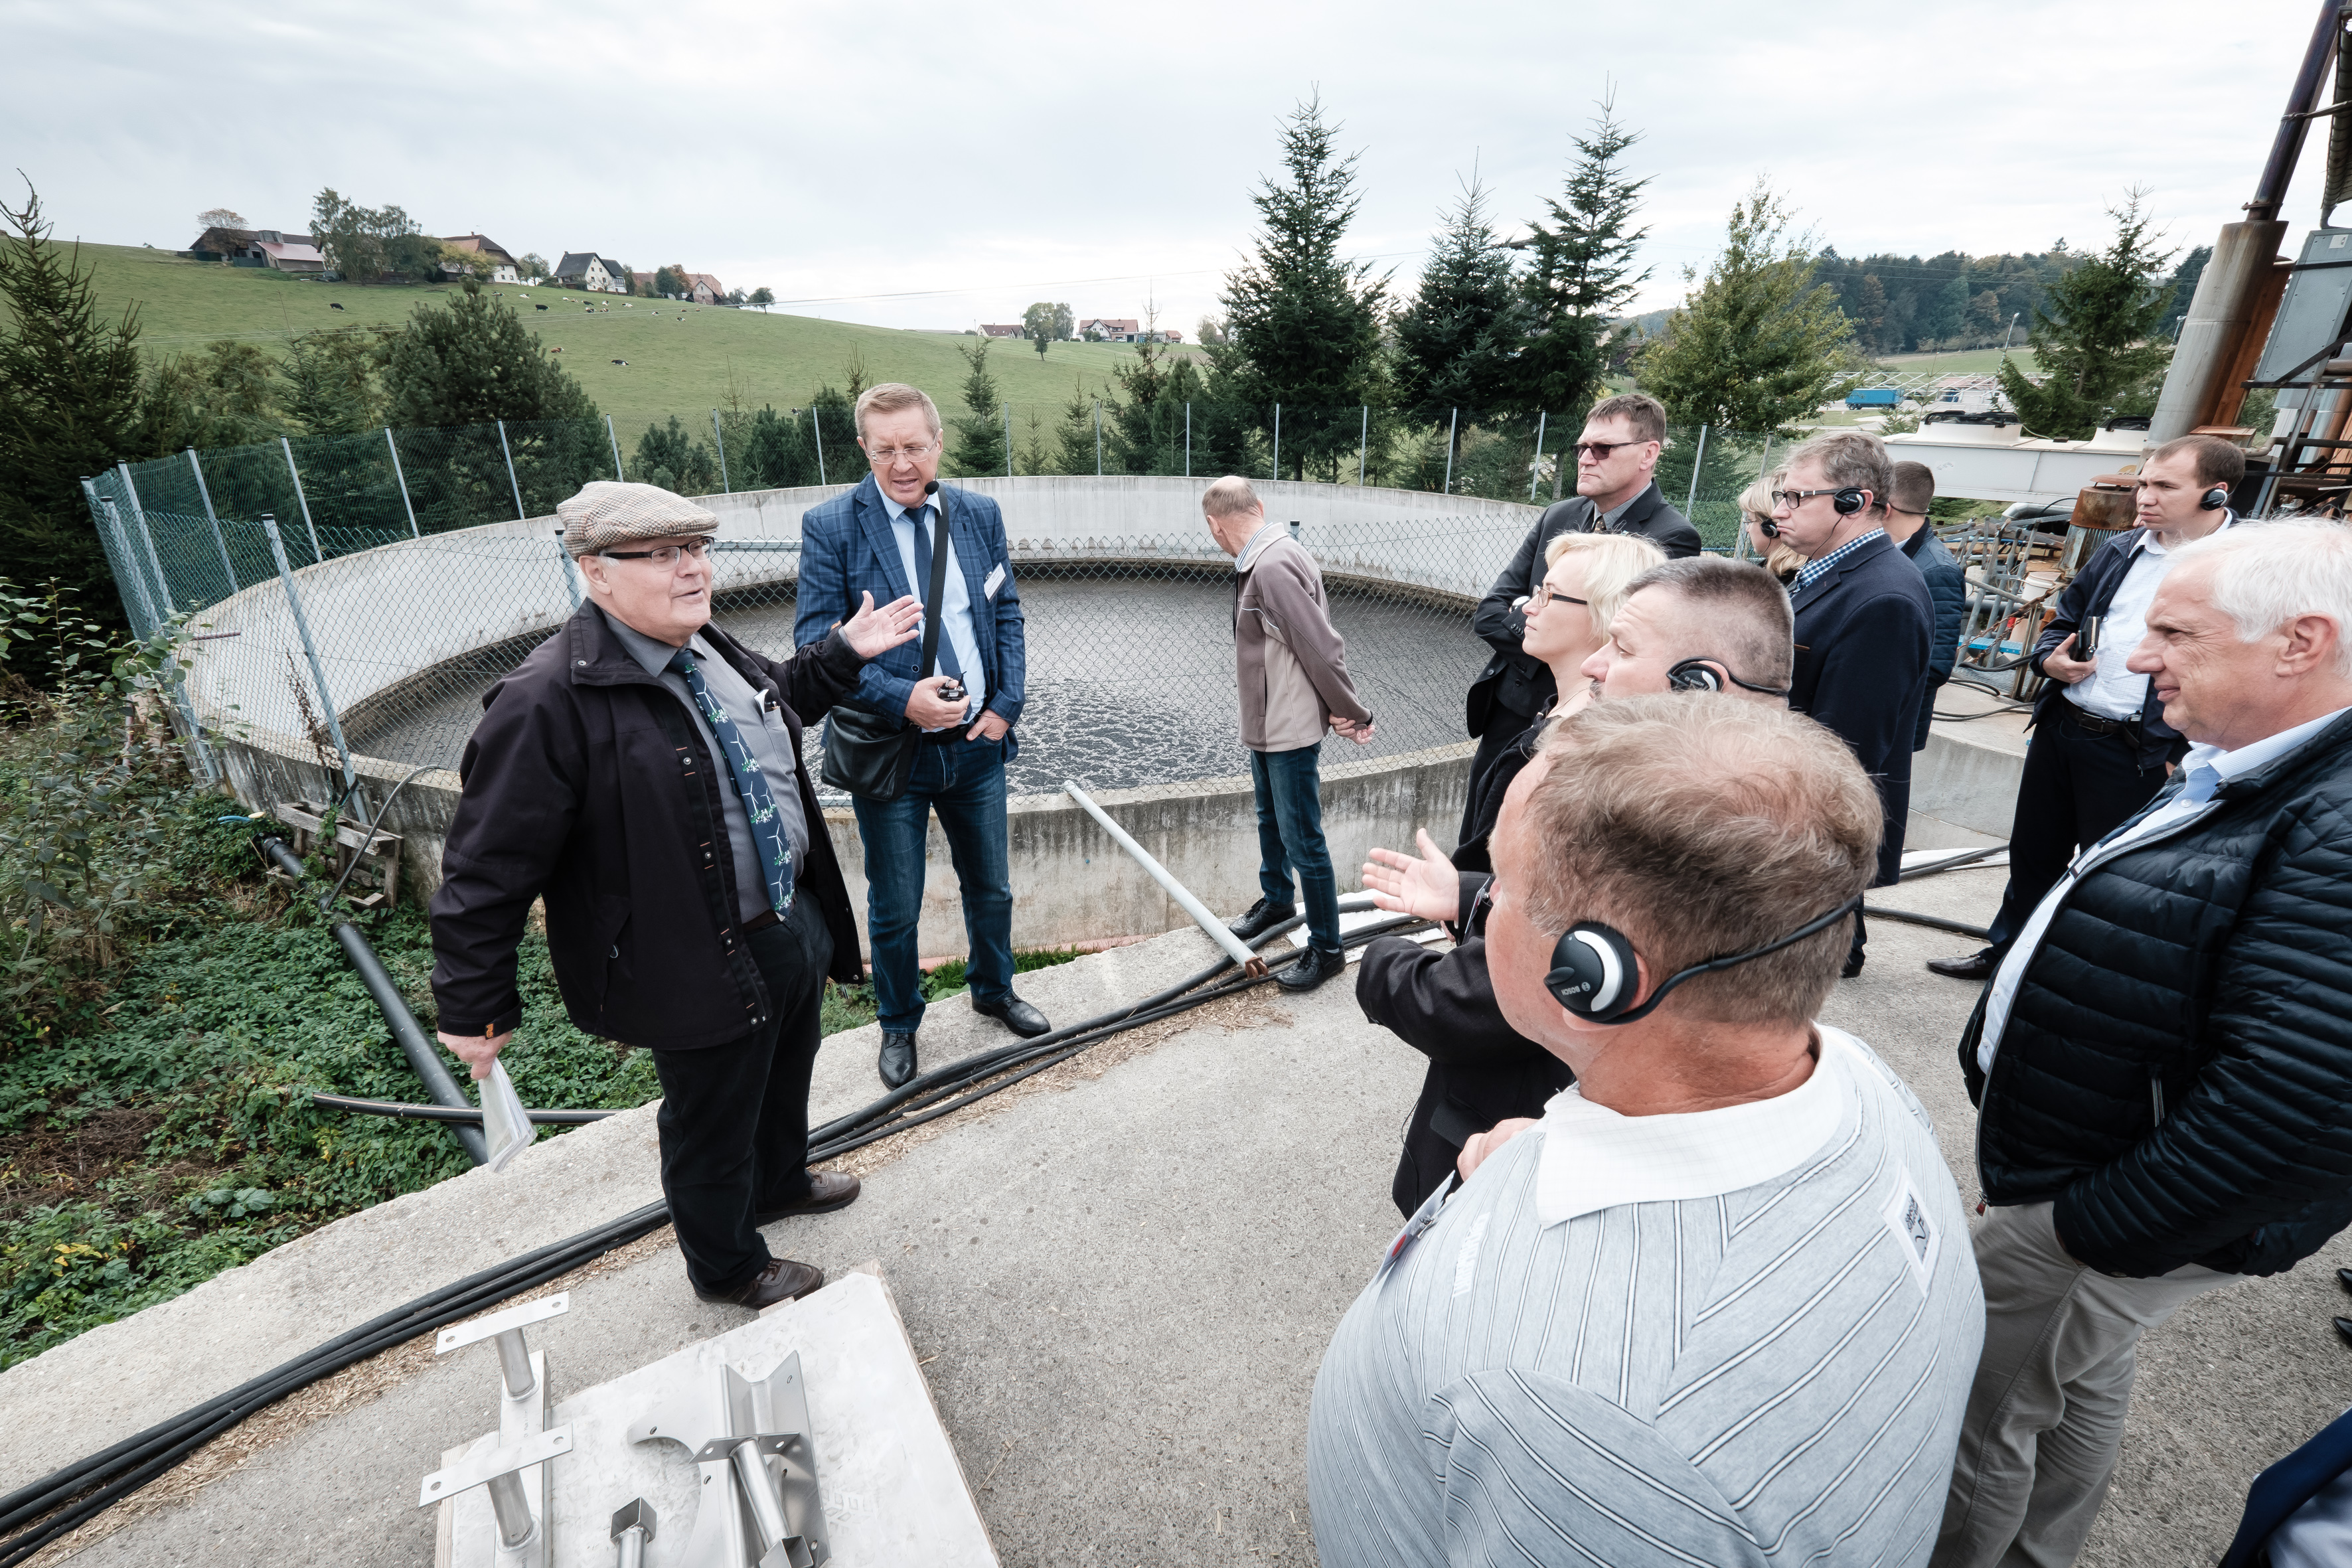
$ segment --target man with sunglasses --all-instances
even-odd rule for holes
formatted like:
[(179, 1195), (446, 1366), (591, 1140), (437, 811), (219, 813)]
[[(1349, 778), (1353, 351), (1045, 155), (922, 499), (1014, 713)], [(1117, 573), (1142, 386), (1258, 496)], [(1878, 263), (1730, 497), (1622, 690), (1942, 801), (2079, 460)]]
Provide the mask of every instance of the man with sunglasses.
[(807, 1103), (824, 979), (855, 982), (862, 973), (854, 911), (800, 753), (801, 726), (856, 689), (866, 661), (917, 636), (921, 605), (906, 595), (877, 610), (868, 598), (821, 639), (779, 662), (756, 654), (710, 623), (714, 514), (654, 485), (595, 481), (557, 509), (589, 596), (571, 618), (490, 691), (461, 763), (462, 795), (443, 849), (443, 883), (431, 900), (440, 1041), (484, 1078), (520, 1018), (516, 953), (532, 902), (543, 899), (550, 960), (570, 1018), (581, 1031), (650, 1050), (665, 1094), (658, 1120), (663, 1188), (690, 1283), (700, 1299), (761, 1309), (817, 1289), (821, 1270), (771, 1255), (758, 1226), (840, 1207), (858, 1195), (855, 1176), (807, 1171)]
[[(1780, 489), (1774, 492), (1770, 531), (1808, 559), (1790, 584), (1797, 653), (1789, 702), (1844, 739), (1879, 790), (1885, 817), (1875, 886), (1891, 885), (1897, 878), (1907, 816), (1913, 742), (1920, 704), (1926, 697), (1936, 610), (1927, 580), (1885, 531), (1885, 508), (1895, 488), (1892, 460), (1879, 437), (1858, 430), (1817, 437), (1791, 452)], [(1859, 974), (1864, 961), (1864, 923), (1858, 911), (1843, 976)]]
[(1547, 548), (1554, 538), (1567, 531), (1614, 531), (1648, 537), (1675, 560), (1700, 553), (1700, 537), (1685, 517), (1666, 501), (1653, 479), (1665, 435), (1665, 409), (1654, 397), (1630, 393), (1604, 399), (1592, 407), (1574, 449), (1576, 495), (1548, 507), (1474, 614), (1474, 630), (1495, 652), (1467, 694), (1467, 732), (1481, 742), (1470, 775), (1481, 778), (1557, 692), (1555, 678), (1543, 662), (1524, 652), (1525, 607), (1548, 570)]

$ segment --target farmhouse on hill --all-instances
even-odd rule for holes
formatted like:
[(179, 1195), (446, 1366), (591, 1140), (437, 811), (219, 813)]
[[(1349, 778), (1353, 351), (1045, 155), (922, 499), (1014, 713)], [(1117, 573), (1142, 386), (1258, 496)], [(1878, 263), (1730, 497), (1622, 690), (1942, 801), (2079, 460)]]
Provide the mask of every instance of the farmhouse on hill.
[(707, 273), (697, 272), (687, 275), (690, 286), (687, 296), (696, 302), (708, 305), (726, 303), (726, 292), (717, 277)]
[[(441, 237), (441, 243), (462, 251), (486, 256), (494, 262), (493, 282), (516, 284), (520, 282), (516, 258), (480, 233), (453, 237)], [(463, 270), (459, 264), (445, 260), (441, 268), (445, 274), (455, 276)]]
[(301, 275), (320, 275), (326, 264), (311, 236), (266, 229), (240, 229), (214, 226), (206, 228), (181, 255), (196, 259), (209, 259), (239, 266), (269, 268)]
[(1135, 319), (1112, 319), (1088, 318), (1078, 322), (1076, 336), (1082, 341), (1107, 342), (1133, 342), (1139, 330), (1139, 322)]
[(1007, 324), (990, 324), (982, 323), (976, 329), (980, 336), (992, 339), (1020, 339), (1025, 336), (1024, 329), (1020, 323)]
[(552, 281), (561, 287), (594, 291), (619, 293), (630, 293), (628, 269), (594, 253), (564, 253), (554, 271)]

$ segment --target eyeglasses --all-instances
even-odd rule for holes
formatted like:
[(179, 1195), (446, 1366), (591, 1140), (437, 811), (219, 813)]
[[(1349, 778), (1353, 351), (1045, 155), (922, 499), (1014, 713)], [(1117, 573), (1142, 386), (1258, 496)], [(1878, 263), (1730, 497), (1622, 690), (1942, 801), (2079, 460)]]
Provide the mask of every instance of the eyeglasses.
[(1529, 596), (1528, 607), (1532, 610), (1540, 610), (1555, 600), (1581, 606), (1589, 606), (1589, 601), (1568, 595), (1554, 588), (1547, 582), (1538, 585)]
[(1775, 510), (1784, 506), (1793, 510), (1800, 507), (1805, 500), (1815, 497), (1837, 494), (1842, 487), (1830, 487), (1819, 489), (1798, 490), (1773, 490), (1769, 493)]
[(605, 551), (600, 552), (604, 558), (614, 560), (647, 560), (662, 569), (674, 569), (682, 554), (691, 560), (698, 562), (707, 559), (711, 542), (706, 538), (697, 538), (683, 545), (668, 545), (645, 551)]
[(902, 459), (918, 464), (940, 449), (940, 443), (934, 441), (924, 445), (901, 447), (887, 447), (869, 450), (868, 456), (871, 462), (877, 465), (894, 465)]

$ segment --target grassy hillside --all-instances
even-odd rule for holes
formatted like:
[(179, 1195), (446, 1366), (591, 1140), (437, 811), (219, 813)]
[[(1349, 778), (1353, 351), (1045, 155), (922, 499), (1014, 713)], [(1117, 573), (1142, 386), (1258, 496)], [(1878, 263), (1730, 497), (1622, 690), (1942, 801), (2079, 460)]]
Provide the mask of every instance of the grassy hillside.
[[(1997, 370), (2003, 355), (1998, 347), (1949, 353), (1925, 353), (1885, 356), (1876, 361), (1877, 364), (1906, 374), (1934, 373), (1948, 374), (1989, 374)], [(2011, 350), (2010, 357), (2017, 362), (2021, 370), (2031, 374), (2037, 367), (2032, 353), (2021, 345)]]
[[(688, 418), (725, 402), (731, 384), (745, 406), (803, 407), (821, 384), (844, 386), (851, 359), (861, 361), (867, 383), (898, 379), (924, 387), (950, 416), (961, 410), (961, 388), (969, 370), (956, 351), (974, 342), (967, 336), (894, 330), (777, 314), (535, 288), (492, 285), (541, 334), (628, 438), (650, 421), (675, 412)], [(447, 292), (439, 286), (319, 284), (263, 269), (221, 267), (146, 248), (83, 245), (104, 308), (110, 314), (135, 301), (140, 306), (142, 347), (162, 355), (230, 338), (275, 348), (294, 333), (336, 325), (399, 323), (418, 305)], [(1055, 343), (1042, 363), (1030, 343), (998, 342), (989, 359), (1002, 397), (1014, 404), (1061, 405), (1082, 379), (1091, 395), (1134, 351), (1120, 345)]]

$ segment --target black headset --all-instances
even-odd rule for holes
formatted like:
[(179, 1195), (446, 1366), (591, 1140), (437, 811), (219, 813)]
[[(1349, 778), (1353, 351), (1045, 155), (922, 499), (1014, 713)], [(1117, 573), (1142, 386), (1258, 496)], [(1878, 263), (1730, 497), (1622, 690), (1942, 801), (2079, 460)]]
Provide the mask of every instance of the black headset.
[(2200, 510), (2221, 510), (2226, 506), (2230, 494), (2228, 486), (2215, 485), (2203, 493), (2200, 501)]
[(1635, 950), (1622, 934), (1603, 923), (1581, 921), (1570, 927), (1558, 941), (1545, 981), (1547, 989), (1565, 1009), (1594, 1024), (1627, 1025), (1649, 1015), (1676, 985), (1699, 975), (1720, 971), (1776, 952), (1822, 931), (1863, 907), (1863, 896), (1859, 895), (1769, 944), (1692, 965), (1671, 975), (1638, 1007), (1629, 1005), (1640, 984)]
[[(1850, 516), (1862, 511), (1869, 503), (1869, 492), (1861, 487), (1848, 486), (1837, 489), (1831, 494), (1832, 506), (1839, 515)], [(1769, 539), (1781, 538), (1780, 527), (1769, 514), (1759, 521), (1759, 528)]]
[(1722, 662), (1695, 658), (1683, 660), (1670, 668), (1667, 677), (1669, 689), (1675, 691), (1722, 691), (1725, 681), (1747, 690), (1786, 699), (1791, 690), (1748, 682), (1730, 671), (1727, 666), (1719, 669), (1716, 667)]

